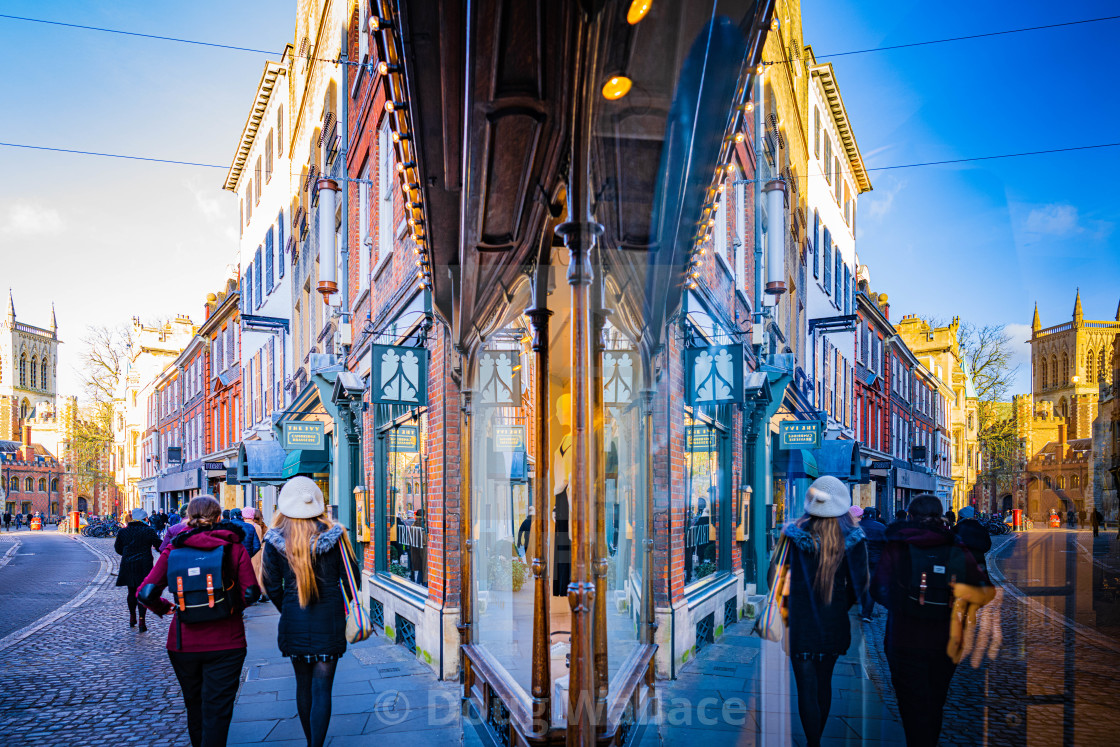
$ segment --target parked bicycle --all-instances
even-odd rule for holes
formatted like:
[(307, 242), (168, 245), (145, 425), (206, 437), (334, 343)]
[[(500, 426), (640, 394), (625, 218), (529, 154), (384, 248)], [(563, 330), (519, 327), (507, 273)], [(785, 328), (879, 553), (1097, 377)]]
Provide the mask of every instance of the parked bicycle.
[(121, 528), (118, 522), (111, 520), (90, 520), (90, 522), (82, 531), (83, 536), (94, 538), (110, 538), (115, 537)]

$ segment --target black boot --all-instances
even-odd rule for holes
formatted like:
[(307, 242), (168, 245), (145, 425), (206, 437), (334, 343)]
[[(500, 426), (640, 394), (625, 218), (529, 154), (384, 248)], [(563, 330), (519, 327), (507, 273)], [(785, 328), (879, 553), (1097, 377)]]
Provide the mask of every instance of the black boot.
[(146, 621), (145, 610), (142, 609), (140, 613), (139, 620), (139, 625), (138, 632), (142, 633), (146, 632), (148, 628), (147, 629)]

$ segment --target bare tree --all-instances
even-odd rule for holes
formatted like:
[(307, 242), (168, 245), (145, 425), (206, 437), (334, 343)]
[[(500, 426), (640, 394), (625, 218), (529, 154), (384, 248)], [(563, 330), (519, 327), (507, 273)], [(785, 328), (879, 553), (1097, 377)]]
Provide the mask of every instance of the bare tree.
[(112, 326), (97, 325), (88, 327), (81, 340), (81, 351), (79, 355), (79, 370), (83, 391), (83, 401), (75, 420), (70, 457), (76, 477), (81, 482), (95, 482), (108, 477), (110, 455), (114, 438), (113, 429), (118, 385), (125, 372), (131, 340), (131, 329), (125, 325)]

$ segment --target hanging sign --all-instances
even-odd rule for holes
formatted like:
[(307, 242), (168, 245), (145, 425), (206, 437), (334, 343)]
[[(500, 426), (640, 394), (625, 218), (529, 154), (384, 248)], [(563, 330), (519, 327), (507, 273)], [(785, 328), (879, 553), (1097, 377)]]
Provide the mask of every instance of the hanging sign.
[(709, 452), (717, 450), (718, 446), (718, 430), (705, 425), (691, 425), (686, 432), (687, 438), (686, 451), (691, 453), (698, 452)]
[(419, 426), (399, 426), (388, 431), (386, 435), (387, 451), (390, 453), (417, 453), (419, 449)]
[(821, 434), (823, 430), (823, 421), (781, 421), (780, 426), (780, 449), (819, 449), (821, 444)]
[(183, 462), (182, 451), (182, 447), (176, 446), (169, 446), (167, 449), (167, 464), (180, 464)]
[(497, 452), (523, 452), (526, 450), (525, 439), (525, 427), (514, 425), (496, 425), (494, 431), (494, 450)]
[(713, 345), (705, 347), (686, 348), (684, 352), (686, 396), (688, 404), (695, 406), (700, 405), (716, 405), (743, 402), (743, 349), (741, 343), (731, 345)]
[(636, 355), (633, 351), (621, 350), (608, 350), (602, 352), (602, 366), (603, 400), (604, 406), (611, 407), (625, 406), (631, 403), (635, 397), (635, 385)]
[(322, 450), (324, 446), (324, 423), (317, 421), (284, 421), (282, 428), (282, 434), (283, 448), (288, 451), (295, 450)]
[(502, 350), (485, 350), (480, 353), (478, 363), (478, 376), (477, 403), (481, 405), (519, 407), (522, 403), (520, 371), (521, 372), (520, 349), (504, 349)]
[(371, 400), (373, 404), (392, 404), (418, 406), (427, 405), (427, 377), (429, 354), (426, 348), (380, 345), (371, 345)]

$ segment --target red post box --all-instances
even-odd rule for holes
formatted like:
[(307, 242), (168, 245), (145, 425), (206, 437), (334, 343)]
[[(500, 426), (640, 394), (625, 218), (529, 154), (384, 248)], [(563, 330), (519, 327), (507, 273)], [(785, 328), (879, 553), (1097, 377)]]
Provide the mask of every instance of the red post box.
[(77, 511), (71, 511), (69, 515), (69, 530), (74, 533), (80, 533), (80, 513)]
[(1014, 531), (1023, 531), (1024, 527), (1023, 524), (1022, 509), (1012, 509), (1012, 522)]

